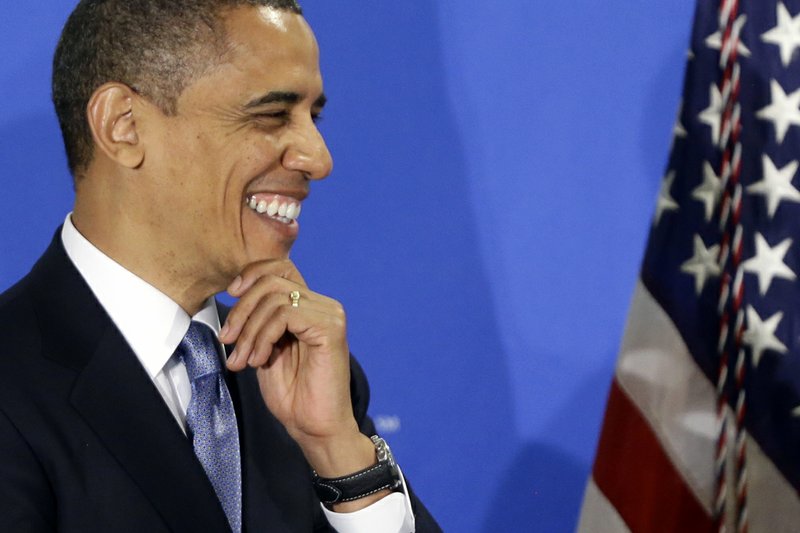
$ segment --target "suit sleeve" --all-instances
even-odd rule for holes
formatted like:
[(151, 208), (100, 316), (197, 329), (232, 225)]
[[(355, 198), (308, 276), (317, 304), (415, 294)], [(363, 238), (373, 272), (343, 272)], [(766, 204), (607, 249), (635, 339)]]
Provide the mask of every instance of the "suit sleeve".
[(55, 499), (43, 468), (35, 456), (33, 451), (18, 430), (4, 412), (0, 411), (0, 531), (52, 532), (56, 530), (55, 509)]
[[(374, 423), (367, 413), (370, 396), (369, 386), (364, 372), (357, 360), (351, 356), (351, 397), (355, 417), (361, 432), (368, 436), (376, 435), (377, 433)], [(406, 476), (406, 482), (416, 523), (415, 532), (420, 533), (438, 533), (442, 531), (438, 524), (413, 491)]]

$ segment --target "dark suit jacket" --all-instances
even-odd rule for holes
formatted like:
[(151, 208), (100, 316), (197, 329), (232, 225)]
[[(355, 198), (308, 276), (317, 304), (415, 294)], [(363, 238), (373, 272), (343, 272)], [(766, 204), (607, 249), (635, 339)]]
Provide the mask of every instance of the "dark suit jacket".
[[(0, 531), (208, 532), (229, 531), (227, 520), (193, 449), (133, 352), (65, 254), (58, 231), (49, 248), (27, 276), (0, 297), (0, 527)], [(239, 422), (243, 469), (243, 520), (246, 532), (293, 532), (330, 530), (311, 487), (310, 470), (300, 450), (263, 404), (253, 370), (227, 376)], [(374, 434), (374, 426), (366, 414), (369, 393), (363, 372), (353, 359), (351, 388), (355, 415), (364, 433)], [(413, 494), (418, 532), (439, 531), (437, 524)]]

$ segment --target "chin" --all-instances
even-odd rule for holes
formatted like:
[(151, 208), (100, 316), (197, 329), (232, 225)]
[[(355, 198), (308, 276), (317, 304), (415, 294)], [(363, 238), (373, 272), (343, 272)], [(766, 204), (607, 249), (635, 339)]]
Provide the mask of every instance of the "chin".
[(299, 225), (295, 220), (288, 223), (275, 220), (265, 215), (260, 215), (250, 210), (246, 210), (242, 214), (243, 218), (242, 225), (244, 242), (246, 249), (246, 256), (250, 263), (269, 260), (287, 259), (299, 232)]
[(266, 248), (260, 247), (257, 249), (251, 250), (248, 254), (248, 264), (264, 261), (289, 259), (289, 257), (293, 242), (281, 243), (277, 245)]

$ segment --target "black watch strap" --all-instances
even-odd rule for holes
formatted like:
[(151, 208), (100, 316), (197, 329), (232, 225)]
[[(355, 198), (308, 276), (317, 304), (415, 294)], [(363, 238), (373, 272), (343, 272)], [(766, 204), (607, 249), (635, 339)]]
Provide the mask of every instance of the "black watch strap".
[(378, 437), (371, 437), (375, 444), (378, 460), (377, 464), (363, 470), (337, 478), (323, 478), (314, 473), (313, 485), (317, 495), (321, 502), (328, 505), (356, 500), (387, 489), (393, 491), (398, 489), (402, 484), (397, 466), (385, 442)]

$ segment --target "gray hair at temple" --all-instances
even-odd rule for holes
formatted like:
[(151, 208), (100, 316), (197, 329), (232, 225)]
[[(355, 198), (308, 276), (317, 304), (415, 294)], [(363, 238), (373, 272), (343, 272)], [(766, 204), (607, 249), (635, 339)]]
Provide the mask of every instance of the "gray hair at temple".
[(177, 100), (185, 88), (219, 62), (227, 47), (224, 20), (224, 11), (243, 6), (264, 6), (303, 14), (296, 0), (81, 0), (65, 24), (53, 59), (52, 96), (63, 137), (70, 170), (76, 181), (91, 162), (94, 148), (86, 113), (89, 100), (96, 89), (108, 82), (121, 82), (147, 98), (167, 114), (175, 114)]

